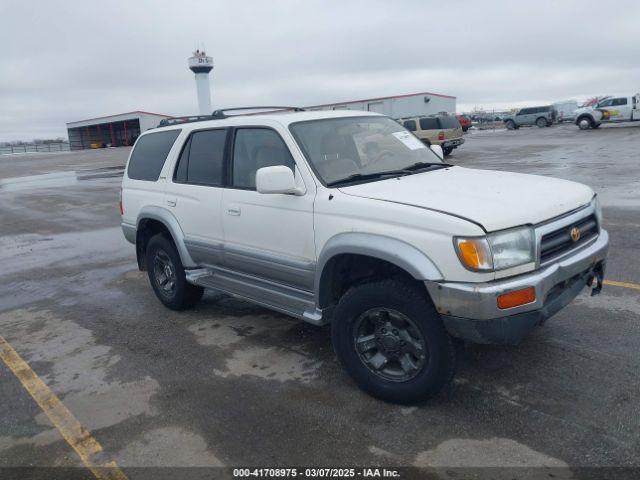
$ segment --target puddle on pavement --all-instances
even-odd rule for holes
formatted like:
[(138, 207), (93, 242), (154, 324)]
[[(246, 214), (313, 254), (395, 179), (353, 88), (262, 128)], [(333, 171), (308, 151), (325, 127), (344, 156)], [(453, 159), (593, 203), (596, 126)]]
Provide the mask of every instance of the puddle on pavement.
[(48, 188), (58, 188), (76, 185), (79, 181), (115, 177), (121, 177), (123, 173), (124, 167), (118, 166), (113, 167), (104, 167), (93, 169), (52, 173), (0, 179), (0, 191), (5, 191), (9, 192)]

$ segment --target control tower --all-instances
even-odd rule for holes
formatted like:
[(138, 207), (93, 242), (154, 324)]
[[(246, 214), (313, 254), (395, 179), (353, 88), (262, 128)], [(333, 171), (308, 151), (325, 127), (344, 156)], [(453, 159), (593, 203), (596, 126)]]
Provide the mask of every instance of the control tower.
[(212, 113), (211, 98), (209, 82), (209, 74), (213, 67), (212, 57), (207, 56), (205, 51), (197, 49), (188, 60), (189, 69), (195, 74), (198, 101), (199, 115), (209, 115)]

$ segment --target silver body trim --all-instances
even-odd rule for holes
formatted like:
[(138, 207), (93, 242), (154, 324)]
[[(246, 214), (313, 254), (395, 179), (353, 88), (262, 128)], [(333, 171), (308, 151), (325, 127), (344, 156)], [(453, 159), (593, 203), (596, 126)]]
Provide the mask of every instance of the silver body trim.
[(327, 264), (334, 256), (342, 254), (356, 254), (370, 256), (387, 261), (405, 270), (417, 280), (441, 280), (443, 276), (433, 261), (419, 249), (399, 239), (375, 234), (352, 232), (338, 234), (328, 240), (319, 256), (315, 274), (314, 291), (317, 299), (321, 297), (321, 291), (325, 282), (323, 275)]
[[(553, 260), (552, 264), (535, 271), (503, 280), (484, 283), (425, 282), (428, 291), (436, 307), (441, 314), (480, 320), (487, 320), (541, 309), (550, 290), (555, 286), (587, 270), (602, 261), (606, 260), (609, 243), (609, 236), (606, 230), (601, 230), (600, 234), (595, 241), (569, 256)], [(536, 291), (536, 300), (529, 304), (509, 309), (502, 310), (497, 307), (497, 298), (500, 294), (532, 286)]]
[(149, 219), (154, 219), (164, 224), (170, 232), (181, 258), (182, 263), (185, 268), (194, 268), (198, 266), (192, 258), (184, 243), (184, 234), (175, 216), (169, 211), (163, 208), (155, 206), (145, 206), (140, 210), (136, 223), (136, 229), (140, 228), (141, 223)]
[(220, 267), (214, 267), (186, 271), (187, 282), (207, 288), (211, 288), (222, 292), (248, 300), (252, 302), (312, 323), (316, 325), (324, 325), (327, 319), (323, 319), (322, 312), (316, 308), (312, 292), (301, 290), (254, 276), (240, 273)]
[(135, 245), (136, 243), (137, 229), (136, 225), (127, 223), (128, 222), (123, 222), (122, 221), (121, 226), (125, 239), (129, 242)]
[[(536, 268), (540, 268), (572, 255), (596, 241), (596, 239), (591, 240), (589, 243), (580, 245), (576, 248), (570, 250), (546, 260), (542, 264), (540, 260), (541, 254), (541, 241), (543, 236), (549, 233), (577, 222), (595, 213), (595, 205), (592, 201), (591, 203), (577, 210), (534, 226), (534, 230), (536, 251), (535, 255), (536, 261)], [(597, 226), (600, 230), (600, 225)]]

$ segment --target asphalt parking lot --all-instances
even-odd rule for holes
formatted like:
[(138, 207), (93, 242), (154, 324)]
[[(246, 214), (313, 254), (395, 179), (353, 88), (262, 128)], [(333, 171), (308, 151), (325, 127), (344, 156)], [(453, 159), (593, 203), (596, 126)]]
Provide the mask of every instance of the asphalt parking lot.
[[(102, 447), (101, 458), (116, 462), (126, 475), (136, 479), (136, 466), (238, 466), (331, 465), (457, 466), (640, 467), (640, 237), (640, 126), (621, 125), (582, 132), (570, 124), (550, 128), (470, 132), (464, 145), (450, 157), (451, 163), (468, 167), (515, 171), (570, 179), (589, 184), (601, 195), (611, 246), (606, 278), (615, 284), (606, 285), (600, 297), (589, 297), (587, 291), (517, 347), (470, 346), (464, 350), (453, 388), (424, 405), (407, 407), (385, 404), (360, 392), (339, 366), (330, 346), (329, 332), (236, 299), (209, 292), (193, 311), (178, 313), (166, 309), (154, 297), (145, 274), (136, 269), (134, 247), (122, 238), (117, 207), (121, 170), (129, 151), (125, 148), (65, 153), (0, 157), (0, 334)], [(5, 362), (0, 363), (0, 467), (33, 466), (83, 467), (84, 463)]]

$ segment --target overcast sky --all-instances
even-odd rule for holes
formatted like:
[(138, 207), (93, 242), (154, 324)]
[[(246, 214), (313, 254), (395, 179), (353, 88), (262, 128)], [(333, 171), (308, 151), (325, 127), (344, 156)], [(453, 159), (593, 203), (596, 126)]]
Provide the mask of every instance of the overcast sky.
[(306, 105), (425, 91), (457, 96), (458, 109), (513, 107), (609, 93), (634, 93), (640, 91), (640, 1), (436, 1), (247, 1), (167, 1), (113, 0), (103, 1), (1, 0), (0, 5), (0, 141), (66, 136), (66, 122), (136, 110), (180, 115), (198, 112), (193, 74), (187, 69), (187, 57), (202, 42), (216, 65), (212, 74), (212, 99), (214, 107), (259, 104), (283, 104)]

